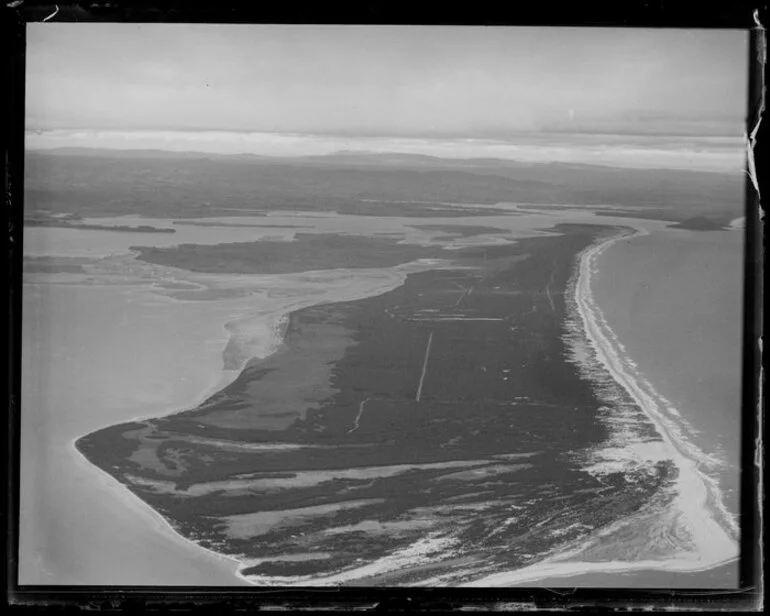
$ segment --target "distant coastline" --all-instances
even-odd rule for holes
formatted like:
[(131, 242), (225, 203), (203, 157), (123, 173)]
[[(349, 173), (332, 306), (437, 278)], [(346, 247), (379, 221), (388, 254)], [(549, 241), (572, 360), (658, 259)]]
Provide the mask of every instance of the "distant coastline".
[(101, 225), (78, 222), (69, 222), (68, 219), (33, 219), (24, 220), (24, 226), (47, 227), (68, 228), (84, 230), (90, 230), (137, 233), (176, 233), (176, 229), (170, 228), (157, 227), (146, 225), (133, 226), (123, 225)]
[[(157, 159), (174, 156), (262, 160), (274, 158), (294, 159), (333, 157), (362, 160), (377, 158), (389, 163), (401, 163), (406, 156), (410, 162), (427, 163), (439, 158), (446, 160), (501, 160), (524, 164), (543, 163), (563, 163), (571, 165), (647, 169), (677, 169), (736, 175), (742, 173), (744, 165), (741, 136), (731, 135), (712, 136), (688, 135), (557, 132), (520, 132), (500, 137), (469, 140), (457, 135), (431, 138), (298, 133), (236, 131), (88, 130), (72, 128), (62, 129), (27, 129), (27, 149), (34, 151), (49, 151), (61, 155), (98, 156), (99, 149), (115, 151), (118, 155), (132, 156), (129, 152), (140, 151)], [(437, 156), (442, 151), (453, 151), (453, 156)], [(175, 141), (174, 149), (168, 148), (169, 136)]]

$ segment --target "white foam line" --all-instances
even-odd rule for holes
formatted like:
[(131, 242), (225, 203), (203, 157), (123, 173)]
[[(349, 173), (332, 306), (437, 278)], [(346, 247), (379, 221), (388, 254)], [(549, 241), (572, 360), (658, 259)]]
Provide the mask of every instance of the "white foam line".
[[(655, 393), (648, 381), (643, 385), (632, 375), (622, 360), (621, 346), (596, 305), (591, 290), (591, 281), (597, 271), (596, 260), (610, 246), (622, 239), (647, 234), (647, 230), (637, 229), (632, 235), (625, 232), (593, 245), (581, 254), (574, 289), (574, 300), (582, 325), (583, 332), (593, 352), (594, 358), (632, 398), (653, 424), (662, 438), (658, 451), (653, 443), (628, 443), (628, 432), (617, 433), (611, 446), (594, 454), (601, 462), (586, 470), (601, 473), (623, 470), (617, 463), (653, 462), (666, 459), (672, 460), (679, 471), (675, 483), (676, 496), (672, 504), (673, 513), (668, 523), (685, 529), (690, 539), (690, 549), (681, 548), (671, 557), (660, 559), (619, 560), (602, 562), (562, 561), (580, 553), (581, 547), (519, 570), (494, 574), (462, 585), (467, 587), (502, 586), (557, 576), (568, 576), (591, 572), (624, 572), (648, 569), (684, 572), (697, 572), (735, 561), (738, 555), (738, 543), (728, 530), (738, 534), (724, 506), (717, 482), (702, 471), (701, 467), (709, 463), (710, 458), (686, 440), (674, 421), (666, 416), (654, 397)], [(632, 518), (615, 524), (611, 530), (633, 522)], [(710, 508), (720, 516), (727, 528), (719, 524)], [(583, 356), (581, 363), (589, 361)]]

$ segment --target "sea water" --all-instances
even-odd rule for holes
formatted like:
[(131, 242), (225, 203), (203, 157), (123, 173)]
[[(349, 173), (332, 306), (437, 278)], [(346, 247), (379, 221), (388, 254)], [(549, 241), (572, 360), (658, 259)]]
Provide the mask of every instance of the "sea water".
[(222, 374), (221, 350), (228, 336), (209, 306), (154, 303), (142, 299), (141, 294), (116, 286), (91, 286), (30, 283), (23, 287), (21, 426), (21, 476), (19, 584), (149, 585), (154, 584), (239, 585), (235, 563), (206, 552), (174, 535), (159, 516), (82, 457), (73, 446), (73, 440), (92, 430), (149, 413), (161, 414), (194, 403)]
[(659, 393), (671, 403), (691, 429), (688, 435), (699, 448), (714, 455), (721, 461), (716, 469), (728, 510), (738, 514), (741, 437), (741, 372), (743, 312), (743, 233), (739, 231), (696, 232), (684, 230), (667, 229), (619, 241), (610, 246), (600, 260), (593, 291), (606, 320), (642, 373)]

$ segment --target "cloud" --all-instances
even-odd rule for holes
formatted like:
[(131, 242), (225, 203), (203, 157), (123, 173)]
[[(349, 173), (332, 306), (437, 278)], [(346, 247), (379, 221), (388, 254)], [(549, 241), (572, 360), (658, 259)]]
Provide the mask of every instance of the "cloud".
[(222, 154), (253, 154), (271, 156), (300, 156), (329, 154), (344, 150), (420, 154), (449, 158), (489, 158), (536, 163), (558, 162), (595, 164), (637, 168), (663, 168), (726, 172), (741, 172), (744, 165), (743, 140), (736, 138), (712, 138), (636, 136), (557, 135), (543, 134), (521, 135), (514, 141), (487, 139), (452, 139), (389, 137), (363, 137), (247, 132), (208, 131), (133, 131), (51, 130), (27, 132), (26, 143), (28, 149), (50, 149), (60, 147), (91, 147), (121, 149), (157, 149), (181, 152), (198, 152)]

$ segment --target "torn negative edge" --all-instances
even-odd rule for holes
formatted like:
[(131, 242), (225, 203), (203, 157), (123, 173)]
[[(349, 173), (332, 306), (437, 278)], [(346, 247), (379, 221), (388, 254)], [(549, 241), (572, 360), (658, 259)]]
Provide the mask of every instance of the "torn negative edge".
[(765, 92), (766, 88), (765, 83), (764, 69), (766, 65), (767, 57), (766, 37), (765, 34), (766, 30), (759, 20), (758, 11), (755, 10), (753, 16), (756, 25), (755, 29), (758, 34), (758, 45), (759, 47), (757, 60), (760, 64), (762, 68), (759, 72), (760, 78), (759, 91), (760, 101), (755, 124), (747, 138), (747, 159), (748, 173), (758, 197), (758, 202), (760, 197), (760, 191), (758, 181), (756, 175), (756, 169), (754, 155), (754, 149), (756, 145), (756, 138), (762, 119), (763, 114), (765, 110)]
[[(762, 257), (759, 261), (760, 271), (754, 282), (760, 287), (759, 313), (755, 318), (759, 320), (758, 334), (756, 342), (758, 355), (757, 393), (756, 406), (757, 435), (755, 440), (754, 463), (756, 473), (758, 532), (758, 547), (757, 560), (759, 579), (764, 579), (763, 512), (764, 479), (763, 474), (764, 448), (763, 437), (764, 420), (763, 405), (764, 388), (763, 349), (762, 289)], [(755, 10), (752, 15), (755, 25), (753, 34), (756, 38), (755, 46), (752, 50), (756, 56), (749, 60), (759, 63), (757, 91), (759, 100), (756, 112), (755, 123), (747, 137), (747, 173), (756, 192), (757, 212), (748, 212), (752, 217), (756, 216), (753, 222), (761, 229), (764, 221), (763, 211), (754, 155), (756, 144), (756, 138), (766, 106), (765, 101), (766, 92), (765, 71), (767, 60), (767, 47), (766, 30), (759, 19), (759, 11)], [(761, 255), (764, 247), (761, 238), (758, 249)], [(765, 235), (760, 231), (759, 235), (762, 239)]]

